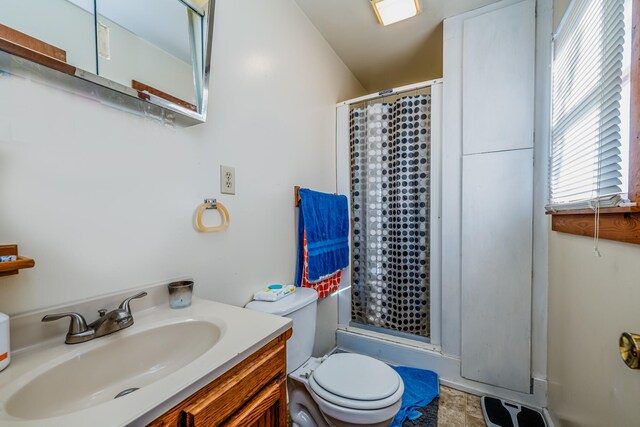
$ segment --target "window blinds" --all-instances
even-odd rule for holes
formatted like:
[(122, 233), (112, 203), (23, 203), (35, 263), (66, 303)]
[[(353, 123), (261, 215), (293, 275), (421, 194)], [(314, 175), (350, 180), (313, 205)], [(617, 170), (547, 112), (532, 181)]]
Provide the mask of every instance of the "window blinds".
[(550, 187), (550, 202), (547, 208), (551, 210), (570, 209), (592, 206), (597, 201), (600, 207), (616, 206), (622, 197), (612, 196), (621, 192), (622, 176), (621, 170), (620, 111), (624, 38), (624, 0), (573, 0), (554, 39), (552, 110), (552, 143), (549, 173)]

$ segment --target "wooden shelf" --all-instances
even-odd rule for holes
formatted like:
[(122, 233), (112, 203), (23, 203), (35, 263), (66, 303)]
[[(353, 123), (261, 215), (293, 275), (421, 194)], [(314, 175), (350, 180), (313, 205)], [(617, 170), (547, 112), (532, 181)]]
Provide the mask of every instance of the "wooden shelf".
[(131, 84), (133, 89), (138, 91), (139, 96), (142, 99), (149, 100), (149, 94), (156, 96), (179, 105), (192, 111), (197, 112), (197, 107), (190, 103), (179, 98), (173, 96), (167, 93), (145, 84), (133, 79)]
[(31, 50), (43, 55), (48, 56), (56, 60), (66, 63), (67, 61), (67, 56), (66, 51), (16, 30), (10, 27), (0, 24), (0, 39), (7, 41)]
[(16, 261), (6, 262), (0, 262), (0, 277), (5, 276), (18, 274), (20, 269), (31, 268), (35, 266), (35, 260), (18, 255), (18, 249), (17, 245), (0, 245), (0, 256), (9, 255), (16, 255), (17, 257)]
[(75, 75), (76, 68), (66, 62), (66, 51), (19, 32), (9, 27), (0, 24), (0, 50), (7, 52), (61, 72), (71, 75)]

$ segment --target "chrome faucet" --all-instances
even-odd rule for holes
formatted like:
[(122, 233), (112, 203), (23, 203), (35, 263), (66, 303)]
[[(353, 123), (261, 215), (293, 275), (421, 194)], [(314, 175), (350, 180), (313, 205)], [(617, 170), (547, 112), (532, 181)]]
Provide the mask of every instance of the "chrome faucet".
[(66, 317), (71, 319), (68, 332), (66, 336), (65, 343), (70, 344), (74, 344), (88, 341), (126, 328), (134, 324), (134, 320), (130, 308), (130, 301), (139, 298), (146, 296), (148, 292), (141, 292), (126, 299), (120, 304), (118, 308), (108, 312), (105, 309), (99, 310), (99, 318), (88, 325), (82, 315), (72, 312), (46, 315), (42, 318), (42, 322), (54, 321)]

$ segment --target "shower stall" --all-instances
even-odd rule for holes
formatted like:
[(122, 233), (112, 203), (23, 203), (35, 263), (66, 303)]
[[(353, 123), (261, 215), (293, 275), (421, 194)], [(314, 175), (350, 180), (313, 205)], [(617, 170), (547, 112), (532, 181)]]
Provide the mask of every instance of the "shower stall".
[(440, 129), (441, 81), (436, 80), (399, 88), (347, 101), (337, 106), (338, 152), (338, 190), (349, 196), (351, 215), (351, 267), (339, 296), (339, 323), (344, 327), (364, 333), (382, 334), (392, 339), (437, 345), (439, 338), (439, 307), (432, 301), (438, 301), (439, 291), (438, 273), (431, 249), (438, 242), (439, 197), (437, 176), (439, 164), (433, 161), (439, 151)]
[(443, 26), (443, 80), (433, 80), (339, 103), (336, 111), (337, 191), (348, 196), (351, 204), (351, 267), (345, 271), (338, 296), (337, 348), (364, 354), (395, 364), (429, 369), (439, 373), (442, 383), (479, 394), (488, 394), (543, 408), (546, 404), (547, 322), (547, 241), (550, 229), (544, 212), (548, 147), (548, 67), (543, 66), (550, 56), (551, 10), (538, 1), (538, 16), (544, 16), (536, 28), (536, 2), (532, 0), (505, 0), (446, 19)]

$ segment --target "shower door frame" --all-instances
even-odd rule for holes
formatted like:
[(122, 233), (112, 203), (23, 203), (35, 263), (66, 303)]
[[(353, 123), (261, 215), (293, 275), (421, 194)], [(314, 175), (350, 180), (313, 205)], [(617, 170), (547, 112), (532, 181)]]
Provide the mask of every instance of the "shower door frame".
[[(336, 171), (337, 193), (346, 195), (351, 209), (350, 133), (349, 135), (350, 106), (353, 104), (426, 88), (431, 88), (431, 128), (430, 201), (431, 205), (429, 294), (430, 306), (430, 335), (428, 343), (418, 337), (414, 338), (406, 338), (407, 334), (397, 334), (391, 330), (383, 332), (374, 331), (351, 321), (351, 266), (343, 270), (342, 280), (338, 293), (338, 329), (422, 348), (439, 351), (441, 343), (441, 241), (442, 237), (441, 216), (441, 173), (442, 115), (442, 79), (435, 79), (379, 92), (341, 102), (336, 105)], [(349, 235), (349, 245), (350, 249), (353, 230), (351, 229)]]

